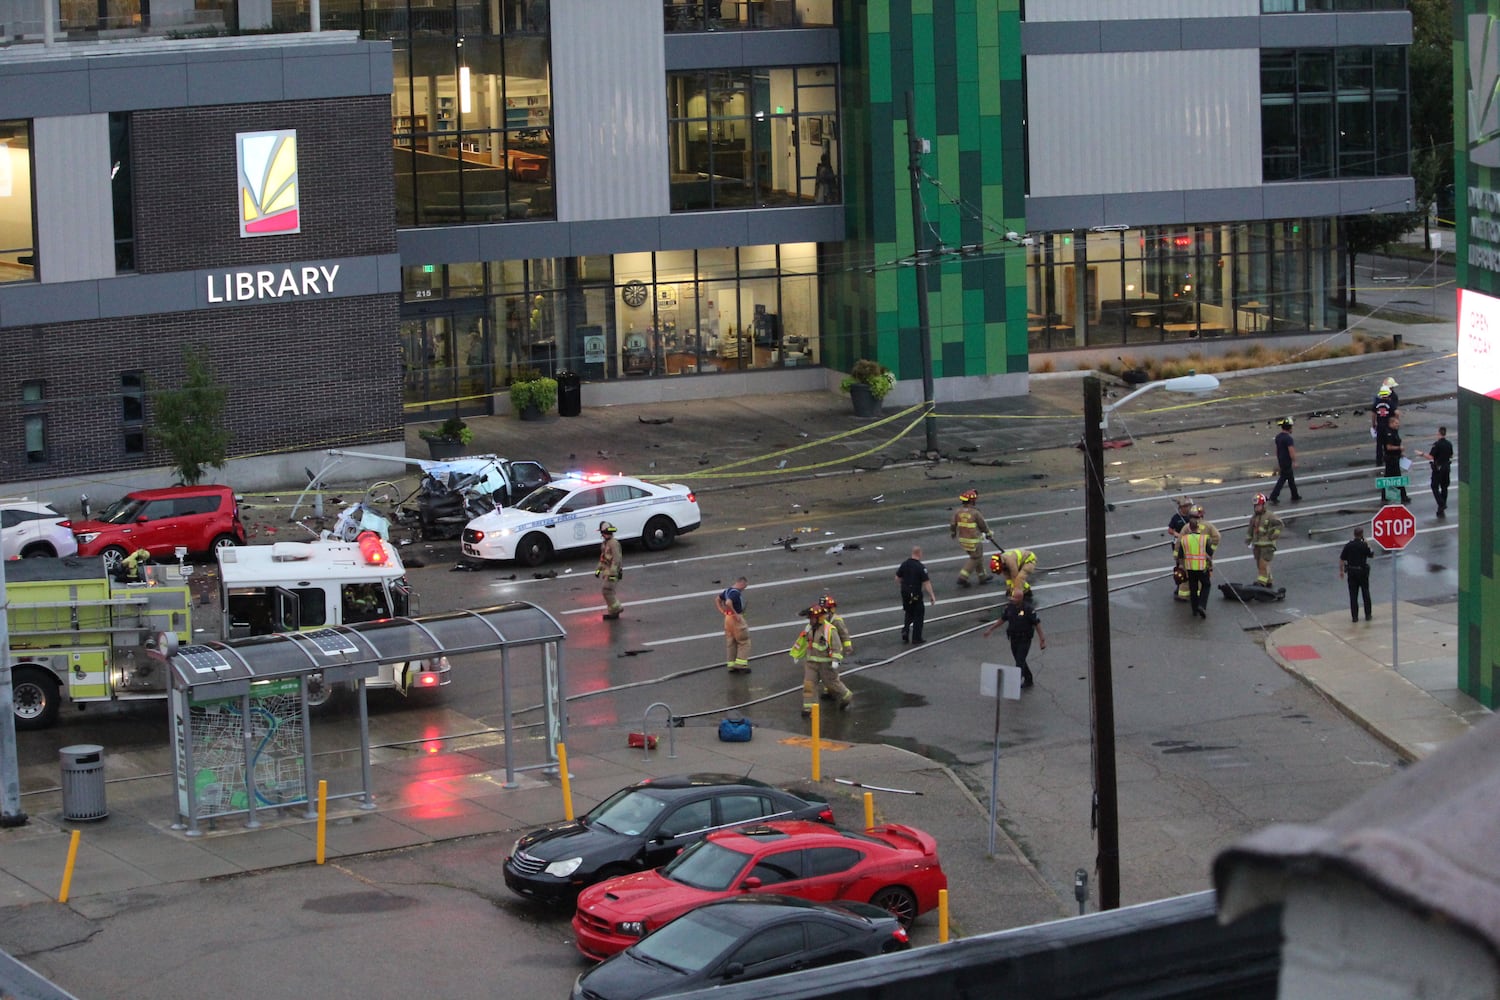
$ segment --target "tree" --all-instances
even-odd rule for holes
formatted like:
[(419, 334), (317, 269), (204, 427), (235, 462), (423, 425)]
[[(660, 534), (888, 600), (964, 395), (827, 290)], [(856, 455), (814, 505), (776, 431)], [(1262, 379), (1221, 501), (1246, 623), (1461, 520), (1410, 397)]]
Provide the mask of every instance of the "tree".
[(1411, 0), (1410, 10), (1413, 21), (1413, 42), (1409, 51), (1410, 108), (1412, 168), (1417, 200), (1424, 223), (1425, 247), (1431, 248), (1429, 206), (1445, 203), (1454, 183), (1453, 126), (1453, 6), (1451, 0)]
[(1347, 281), (1347, 306), (1356, 306), (1355, 267), (1357, 256), (1381, 249), (1398, 240), (1417, 225), (1417, 213), (1373, 213), (1366, 215), (1340, 217), (1340, 227), (1348, 258)]
[(218, 381), (206, 356), (189, 345), (182, 350), (186, 377), (181, 388), (155, 391), (150, 398), (152, 413), (149, 433), (154, 442), (171, 454), (178, 479), (185, 485), (198, 485), (208, 467), (223, 468), (227, 461), (227, 450), (231, 435), (222, 422), (228, 392)]

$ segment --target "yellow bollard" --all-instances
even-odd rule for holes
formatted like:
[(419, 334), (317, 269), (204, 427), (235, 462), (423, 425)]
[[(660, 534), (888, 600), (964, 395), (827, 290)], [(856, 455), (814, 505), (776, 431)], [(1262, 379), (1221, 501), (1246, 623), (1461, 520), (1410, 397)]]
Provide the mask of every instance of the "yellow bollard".
[(938, 905), (939, 923), (939, 943), (949, 943), (949, 902), (947, 889), (941, 889), (939, 893)]
[(318, 797), (316, 841), (316, 862), (319, 866), (325, 863), (326, 855), (327, 783), (326, 779), (320, 779), (318, 785)]
[(573, 802), (571, 796), (571, 789), (566, 747), (564, 743), (558, 743), (557, 748), (561, 785), (564, 802), (565, 819), (572, 822), (575, 818)]
[(65, 904), (68, 900), (73, 872), (82, 831), (74, 830), (71, 834), (64, 873), (57, 902)]
[(867, 791), (863, 793), (863, 798), (865, 821), (865, 830), (873, 829), (874, 825), (874, 801), (872, 792)]
[(811, 741), (812, 745), (811, 762), (811, 780), (818, 783), (821, 779), (820, 766), (820, 707), (817, 703), (811, 706)]

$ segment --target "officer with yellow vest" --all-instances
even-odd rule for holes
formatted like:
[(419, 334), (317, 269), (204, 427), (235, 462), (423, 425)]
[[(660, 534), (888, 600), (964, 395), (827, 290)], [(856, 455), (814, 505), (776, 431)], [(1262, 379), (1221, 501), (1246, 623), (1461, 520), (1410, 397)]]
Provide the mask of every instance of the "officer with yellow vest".
[(1019, 596), (1024, 600), (1031, 596), (1031, 586), (1030, 579), (1038, 564), (1034, 551), (1016, 548), (993, 554), (990, 559), (990, 569), (1004, 580), (1007, 592)]
[(1194, 616), (1206, 619), (1206, 608), (1210, 586), (1210, 575), (1214, 545), (1202, 522), (1203, 511), (1201, 507), (1195, 506), (1190, 509), (1187, 524), (1179, 535), (1175, 545), (1176, 563), (1185, 573), (1189, 594), (1189, 600)]
[(840, 711), (847, 710), (852, 702), (852, 694), (839, 677), (838, 665), (843, 659), (842, 644), (836, 629), (826, 619), (825, 609), (820, 602), (808, 610), (809, 623), (788, 652), (793, 659), (802, 662), (804, 666), (802, 716), (808, 717), (817, 701), (819, 687), (832, 693), (838, 699)]
[(978, 494), (976, 490), (970, 489), (960, 495), (961, 506), (954, 513), (950, 523), (950, 537), (957, 539), (968, 558), (959, 574), (957, 582), (960, 587), (971, 587), (971, 577), (977, 577), (977, 581), (981, 586), (990, 582), (982, 559), (984, 538), (994, 542), (994, 537), (976, 506)]

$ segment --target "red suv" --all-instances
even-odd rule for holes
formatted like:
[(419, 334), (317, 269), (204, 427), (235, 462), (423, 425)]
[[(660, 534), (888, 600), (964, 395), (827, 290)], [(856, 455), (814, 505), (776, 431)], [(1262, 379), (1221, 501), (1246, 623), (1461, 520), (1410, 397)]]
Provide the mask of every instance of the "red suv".
[(233, 490), (223, 485), (203, 485), (134, 491), (108, 507), (96, 520), (74, 520), (71, 527), (78, 542), (78, 555), (87, 557), (102, 556), (110, 571), (131, 552), (144, 548), (156, 559), (173, 559), (177, 547), (185, 547), (190, 555), (208, 555), (225, 546), (246, 544), (246, 536)]

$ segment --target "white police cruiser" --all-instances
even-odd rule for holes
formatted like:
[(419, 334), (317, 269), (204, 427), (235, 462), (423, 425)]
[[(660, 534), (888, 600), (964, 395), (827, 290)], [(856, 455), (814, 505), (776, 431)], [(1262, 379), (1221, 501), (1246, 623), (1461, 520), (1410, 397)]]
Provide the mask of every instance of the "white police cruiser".
[(596, 547), (600, 544), (599, 523), (607, 520), (617, 528), (616, 537), (622, 542), (636, 540), (652, 552), (669, 547), (678, 535), (698, 528), (701, 522), (696, 496), (683, 484), (656, 484), (625, 476), (594, 474), (570, 474), (538, 488), (511, 507), (500, 508), (469, 521), (461, 536), (462, 554), (468, 558), (499, 561), (514, 560), (528, 566), (540, 565), (557, 551)]

